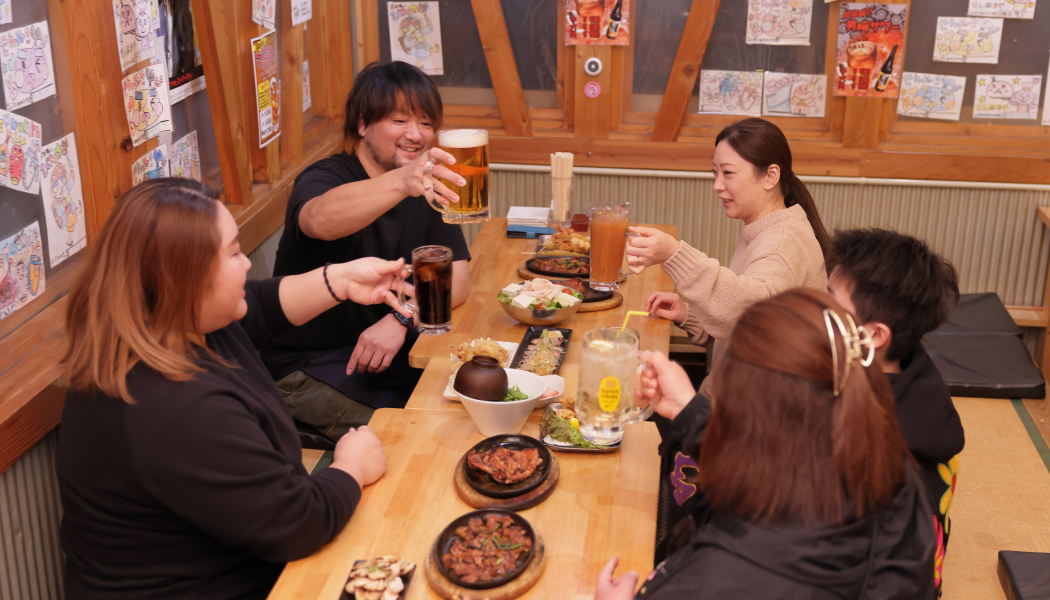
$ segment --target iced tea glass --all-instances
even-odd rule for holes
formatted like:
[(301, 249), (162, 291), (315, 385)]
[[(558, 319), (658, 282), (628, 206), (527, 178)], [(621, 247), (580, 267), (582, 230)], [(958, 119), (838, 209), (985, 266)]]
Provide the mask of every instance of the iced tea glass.
[(403, 284), (398, 286), (398, 298), (401, 305), (413, 313), (416, 323), (416, 327), (422, 334), (437, 335), (448, 333), (451, 328), (451, 297), (453, 253), (448, 247), (433, 245), (416, 248), (412, 253), (412, 264), (405, 269), (413, 275), (415, 290), (415, 303), (408, 302), (405, 297)]
[(588, 440), (601, 445), (611, 445), (620, 440), (627, 425), (643, 421), (653, 413), (653, 406), (642, 407), (636, 406), (634, 400), (634, 389), (637, 372), (641, 366), (638, 355), (640, 337), (636, 330), (627, 328), (611, 327), (587, 331), (583, 338), (583, 351), (581, 360), (576, 409), (580, 424), (580, 431)]
[(627, 239), (635, 235), (627, 231), (628, 224), (629, 208), (625, 205), (609, 205), (605, 206), (590, 206), (586, 209), (590, 217), (591, 246), (590, 251), (590, 279), (588, 283), (592, 289), (600, 291), (613, 291), (619, 288), (621, 279), (629, 275), (628, 271), (622, 269)]

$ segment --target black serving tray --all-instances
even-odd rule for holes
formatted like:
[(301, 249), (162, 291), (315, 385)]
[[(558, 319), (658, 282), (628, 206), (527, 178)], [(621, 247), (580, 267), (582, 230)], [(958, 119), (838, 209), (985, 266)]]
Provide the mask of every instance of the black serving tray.
[(553, 331), (560, 331), (563, 336), (563, 351), (560, 356), (556, 367), (552, 374), (558, 374), (565, 359), (572, 333), (572, 329), (538, 326), (531, 326), (527, 330), (520, 343), (510, 363), (510, 368), (517, 369), (522, 361), (530, 343), (541, 336), (544, 330)]

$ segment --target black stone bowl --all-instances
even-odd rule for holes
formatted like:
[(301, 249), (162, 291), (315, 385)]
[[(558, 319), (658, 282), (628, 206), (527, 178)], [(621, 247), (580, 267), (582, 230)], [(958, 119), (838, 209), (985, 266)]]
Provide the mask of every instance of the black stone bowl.
[(472, 448), (478, 453), (500, 446), (513, 450), (520, 450), (528, 448), (536, 448), (539, 452), (539, 456), (542, 462), (528, 478), (513, 484), (506, 484), (496, 481), (490, 474), (470, 466), (466, 460), (463, 461), (463, 468), (466, 481), (473, 489), (482, 494), (494, 498), (510, 498), (522, 495), (536, 488), (546, 479), (550, 472), (552, 461), (550, 452), (544, 444), (532, 437), (515, 434), (505, 434), (484, 439)]
[[(452, 521), (440, 534), (432, 549), (432, 558), (440, 573), (454, 584), (470, 589), (488, 589), (504, 585), (521, 574), (534, 558), (536, 547), (536, 537), (532, 528), (528, 521), (514, 512), (498, 509), (482, 509), (465, 514)], [(455, 532), (458, 527), (467, 525), (470, 519), (475, 518), (485, 519), (489, 514), (496, 514), (508, 516), (533, 540), (532, 546), (528, 552), (521, 556), (515, 568), (494, 579), (482, 582), (471, 583), (463, 582), (453, 573), (447, 570), (443, 564), (442, 557), (447, 551), (456, 536)]]

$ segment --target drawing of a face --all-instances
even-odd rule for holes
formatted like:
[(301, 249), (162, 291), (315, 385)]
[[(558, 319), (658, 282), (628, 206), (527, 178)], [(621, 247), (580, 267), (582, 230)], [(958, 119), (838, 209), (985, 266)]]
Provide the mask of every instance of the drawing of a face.
[(136, 0), (136, 36), (141, 40), (146, 40), (149, 35), (150, 29), (152, 25), (152, 18), (150, 14), (150, 7), (149, 2), (142, 0)]
[(144, 131), (159, 120), (162, 109), (155, 89), (144, 89), (135, 91), (132, 106), (132, 121), (138, 131)]
[(42, 86), (48, 77), (49, 71), (46, 57), (43, 48), (35, 46), (31, 49), (19, 49), (16, 54), (15, 63), (14, 83), (17, 90), (23, 93), (28, 93)]
[(1035, 94), (1030, 90), (1026, 89), (1016, 93), (1013, 99), (1015, 103), (1022, 105), (1029, 105), (1035, 103)]
[(16, 144), (11, 147), (10, 156), (10, 166), (9, 168), (10, 180), (13, 185), (17, 185), (21, 181), (24, 167), (24, 152), (21, 145)]
[(136, 31), (136, 24), (134, 8), (129, 0), (124, 0), (121, 5), (120, 10), (120, 21), (121, 33), (125, 35), (133, 35)]
[(5, 177), (8, 175), (9, 167), (9, 159), (8, 148), (9, 136), (0, 146), (0, 177)]
[(68, 187), (66, 169), (61, 163), (55, 165), (50, 178), (51, 194), (52, 198), (63, 198), (66, 194)]
[(412, 17), (408, 17), (401, 21), (400, 30), (402, 34), (406, 34), (415, 33), (421, 30), (422, 26), (418, 19)]
[(985, 94), (986, 96), (994, 98), (1012, 98), (1014, 94), (1013, 86), (1006, 82), (994, 81), (987, 86)]

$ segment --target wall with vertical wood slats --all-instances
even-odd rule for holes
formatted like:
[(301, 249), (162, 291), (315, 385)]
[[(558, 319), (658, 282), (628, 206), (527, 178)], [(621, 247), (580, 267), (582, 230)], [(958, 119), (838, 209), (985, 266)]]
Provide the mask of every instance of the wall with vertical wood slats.
[(64, 560), (59, 537), (61, 509), (55, 465), (57, 433), (52, 431), (10, 468), (0, 476), (0, 598), (7, 600), (51, 600), (64, 598), (62, 577)]

